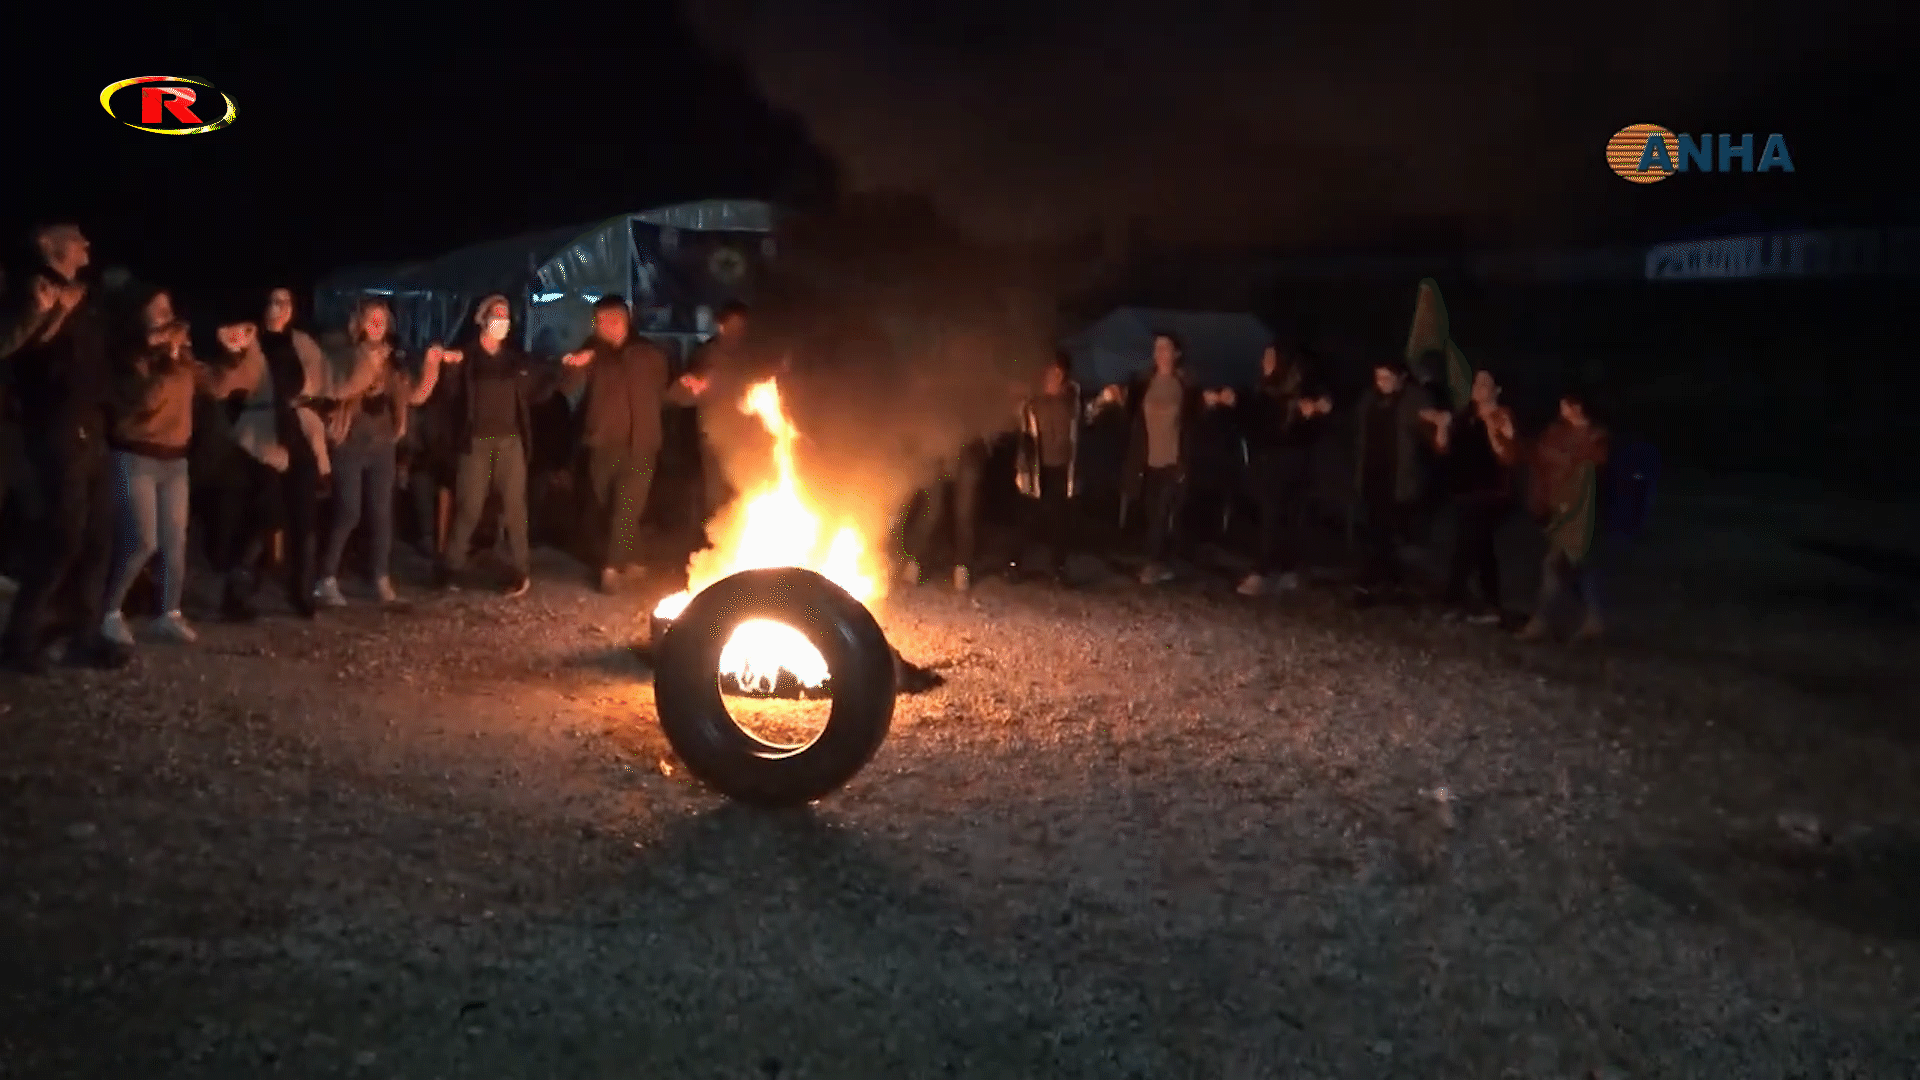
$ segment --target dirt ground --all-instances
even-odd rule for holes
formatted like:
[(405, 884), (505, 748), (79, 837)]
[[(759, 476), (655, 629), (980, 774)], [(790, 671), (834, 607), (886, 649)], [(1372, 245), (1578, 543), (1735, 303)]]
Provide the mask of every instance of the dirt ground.
[(1616, 641), (1595, 650), (1531, 646), (1417, 611), (1355, 610), (1329, 591), (1252, 602), (1209, 580), (1152, 591), (1120, 581), (1073, 591), (989, 581), (967, 596), (930, 586), (888, 599), (882, 619), (902, 653), (946, 676), (942, 688), (900, 699), (890, 742), (851, 787), (807, 812), (772, 814), (732, 808), (690, 783), (668, 754), (634, 642), (646, 632), (641, 600), (593, 595), (557, 556), (519, 602), (469, 593), (386, 613), (364, 603), (310, 625), (276, 615), (251, 628), (205, 624), (197, 647), (145, 646), (129, 672), (0, 681), (0, 1078), (785, 1078), (1920, 1077), (1920, 684), (1913, 582), (1893, 552), (1920, 550), (1912, 511), (1675, 481), (1659, 529), (1615, 574)]

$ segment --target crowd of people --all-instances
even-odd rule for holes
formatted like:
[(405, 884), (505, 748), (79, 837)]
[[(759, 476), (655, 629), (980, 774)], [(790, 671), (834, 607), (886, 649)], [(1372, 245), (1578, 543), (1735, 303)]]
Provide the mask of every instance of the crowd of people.
[[(0, 655), (14, 671), (43, 672), (59, 650), (70, 664), (121, 667), (137, 642), (126, 615), (143, 580), (152, 584), (151, 636), (187, 643), (198, 636), (183, 610), (191, 521), (198, 521), (205, 561), (222, 579), (220, 617), (251, 621), (263, 580), (277, 573), (289, 607), (303, 618), (350, 603), (342, 575), (357, 561), (370, 599), (392, 603), (396, 507), (410, 502), (437, 589), (467, 589), (478, 538), (491, 531), (504, 543), (509, 598), (530, 589), (532, 510), (550, 484), (565, 481), (583, 507), (599, 587), (614, 592), (645, 571), (639, 525), (657, 489), (669, 412), (696, 407), (745, 342), (748, 310), (735, 304), (719, 311), (713, 334), (680, 373), (664, 349), (635, 332), (623, 297), (597, 300), (588, 341), (556, 362), (540, 362), (516, 346), (511, 303), (503, 295), (481, 299), (465, 337), (409, 357), (394, 336), (393, 313), (379, 297), (361, 299), (344, 328), (317, 335), (297, 326), (295, 294), (283, 287), (213, 321), (210, 355), (200, 355), (169, 291), (150, 287), (108, 297), (88, 282), (89, 242), (73, 224), (36, 228), (31, 239), (39, 263), (14, 287), (0, 336), (0, 552), (14, 592)], [(1490, 372), (1477, 372), (1459, 402), (1417, 379), (1401, 361), (1382, 362), (1343, 426), (1322, 374), (1277, 346), (1267, 350), (1253, 387), (1204, 387), (1187, 372), (1179, 340), (1160, 334), (1144, 375), (1084, 398), (1065, 354), (1039, 374), (1004, 437), (1014, 445), (1011, 483), (1025, 503), (1023, 537), (1056, 577), (1084, 544), (1090, 449), (1103, 442), (1116, 450), (1119, 515), (1138, 526), (1145, 585), (1169, 582), (1195, 503), (1250, 504), (1258, 521), (1253, 570), (1238, 585), (1248, 596), (1298, 587), (1315, 470), (1345, 430), (1354, 438), (1350, 528), (1364, 554), (1358, 586), (1364, 596), (1404, 586), (1403, 548), (1444, 496), (1457, 523), (1445, 601), (1490, 622), (1504, 610), (1495, 534), (1523, 505), (1549, 541), (1541, 597), (1524, 635), (1544, 636), (1551, 606), (1571, 591), (1586, 605), (1582, 637), (1601, 632), (1593, 560), (1609, 441), (1578, 393), (1561, 398), (1557, 420), (1535, 438), (1521, 436)], [(902, 580), (919, 583), (937, 545), (950, 544), (956, 588), (972, 585), (993, 439), (963, 445), (910, 508), (896, 557)], [(710, 438), (693, 458), (700, 514), (716, 512), (726, 495)], [(559, 453), (537, 420), (559, 402), (567, 422)]]

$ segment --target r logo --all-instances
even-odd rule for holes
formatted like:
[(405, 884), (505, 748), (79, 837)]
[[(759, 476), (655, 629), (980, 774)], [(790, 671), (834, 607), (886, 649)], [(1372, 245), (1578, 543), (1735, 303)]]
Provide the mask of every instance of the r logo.
[[(101, 92), (100, 103), (109, 115), (138, 130), (171, 135), (200, 134), (218, 130), (231, 124), (238, 114), (232, 97), (213, 89), (210, 84), (200, 79), (174, 76), (143, 76), (120, 81), (110, 85)], [(116, 103), (123, 110), (130, 110), (132, 103), (123, 99), (132, 96), (122, 92), (139, 89), (139, 122), (129, 120), (116, 110)], [(224, 114), (211, 122), (203, 121), (196, 109), (224, 106)], [(211, 90), (210, 100), (202, 104), (196, 85)]]

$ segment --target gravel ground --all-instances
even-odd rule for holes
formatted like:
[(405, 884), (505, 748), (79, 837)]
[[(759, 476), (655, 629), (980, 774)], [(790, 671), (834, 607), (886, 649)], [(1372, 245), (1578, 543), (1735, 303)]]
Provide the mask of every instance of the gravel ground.
[(1119, 583), (1075, 591), (988, 582), (968, 597), (929, 587), (889, 601), (882, 618), (904, 655), (945, 675), (942, 688), (900, 699), (892, 740), (853, 786), (811, 811), (772, 815), (729, 807), (692, 784), (669, 757), (633, 645), (644, 604), (590, 594), (555, 556), (527, 599), (425, 598), (406, 613), (359, 607), (310, 625), (276, 617), (253, 629), (207, 625), (196, 648), (145, 647), (133, 670), (0, 685), (0, 1077), (721, 1078), (1920, 1077), (1920, 732), (1913, 627), (1881, 578), (1790, 549), (1794, 531), (1844, 515), (1700, 500), (1644, 552), (1615, 592), (1631, 617), (1606, 649), (1537, 648), (1405, 610), (1353, 611), (1329, 593), (1248, 602), (1211, 583), (1154, 591)]

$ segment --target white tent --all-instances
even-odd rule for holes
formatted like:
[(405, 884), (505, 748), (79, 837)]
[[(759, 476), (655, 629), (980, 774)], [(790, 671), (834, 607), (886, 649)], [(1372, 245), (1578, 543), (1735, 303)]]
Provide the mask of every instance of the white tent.
[(1274, 335), (1259, 318), (1246, 313), (1119, 307), (1061, 343), (1072, 358), (1076, 380), (1087, 390), (1127, 381), (1150, 369), (1153, 339), (1158, 334), (1169, 333), (1182, 343), (1187, 368), (1205, 386), (1248, 386), (1258, 380), (1260, 356)]

